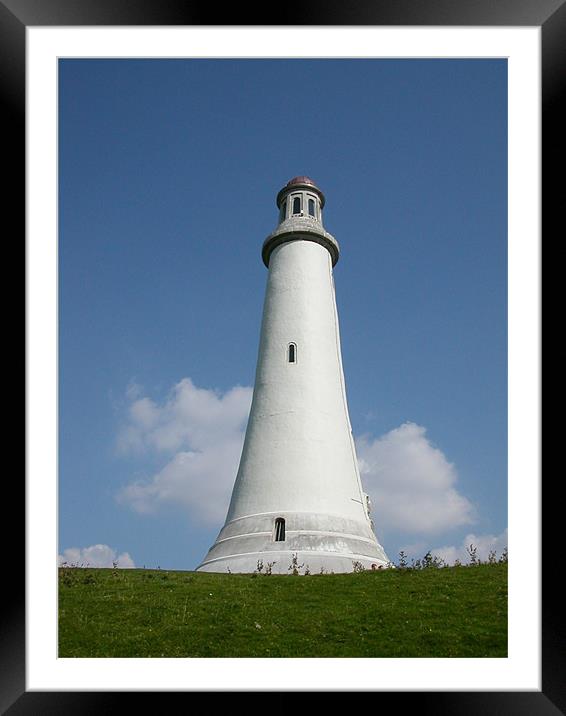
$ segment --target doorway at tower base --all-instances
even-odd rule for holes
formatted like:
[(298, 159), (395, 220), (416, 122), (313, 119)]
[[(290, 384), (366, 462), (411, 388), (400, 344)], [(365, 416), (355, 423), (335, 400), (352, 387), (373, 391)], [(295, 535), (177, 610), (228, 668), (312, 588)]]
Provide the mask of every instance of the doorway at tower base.
[(377, 540), (368, 520), (349, 518), (338, 515), (290, 511), (249, 515), (228, 521), (223, 528), (197, 571), (253, 573), (258, 570), (258, 562), (275, 574), (292, 574), (295, 557), (298, 565), (304, 565), (299, 572), (304, 573), (307, 568), (311, 574), (323, 572), (351, 572), (361, 568), (374, 569), (386, 566), (389, 562), (384, 550)]

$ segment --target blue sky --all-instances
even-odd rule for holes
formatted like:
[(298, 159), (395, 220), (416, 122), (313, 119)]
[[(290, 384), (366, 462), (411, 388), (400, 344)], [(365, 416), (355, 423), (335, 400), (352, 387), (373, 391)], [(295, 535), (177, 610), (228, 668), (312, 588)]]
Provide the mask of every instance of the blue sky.
[(324, 225), (339, 241), (342, 255), (334, 271), (349, 408), (364, 484), (372, 496), (377, 536), (393, 560), (401, 549), (418, 558), (430, 549), (454, 559), (471, 536), (483, 549), (505, 547), (507, 522), (507, 72), (506, 60), (337, 60), (64, 60), (59, 64), (59, 552), (70, 561), (182, 569), (195, 568), (222, 526), (235, 474), (253, 385), (266, 274), (260, 247), (277, 222), (276, 193), (293, 175), (311, 175), (326, 195)]

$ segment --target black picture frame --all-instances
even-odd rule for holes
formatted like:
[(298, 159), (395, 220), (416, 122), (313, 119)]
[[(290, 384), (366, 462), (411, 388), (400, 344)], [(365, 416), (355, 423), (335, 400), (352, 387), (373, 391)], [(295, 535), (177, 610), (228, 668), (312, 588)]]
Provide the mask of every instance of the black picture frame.
[[(261, 5), (222, 4), (222, 23), (217, 22), (220, 6), (187, 0), (0, 0), (0, 95), (2, 99), (5, 148), (11, 148), (9, 182), (4, 191), (5, 221), (9, 215), (25, 229), (25, 88), (26, 28), (32, 26), (145, 25), (166, 26), (243, 25), (506, 26), (540, 26), (542, 43), (542, 225), (548, 237), (555, 231), (558, 237), (564, 232), (559, 215), (564, 198), (562, 156), (559, 150), (565, 121), (562, 102), (566, 75), (566, 0), (358, 0), (355, 4), (334, 0), (310, 0), (296, 12), (296, 6), (277, 6), (266, 11)], [(542, 546), (542, 690), (538, 692), (379, 692), (380, 707), (384, 698), (395, 699), (395, 707), (413, 707), (421, 713), (446, 714), (546, 715), (566, 713), (566, 630), (561, 589), (556, 590), (552, 570), (560, 547), (559, 520), (551, 518), (552, 506), (559, 502), (555, 484), (543, 485)], [(141, 696), (146, 707), (173, 693), (26, 691), (25, 590), (25, 513), (16, 535), (13, 521), (10, 530), (12, 562), (4, 567), (10, 572), (9, 589), (4, 589), (5, 605), (0, 617), (0, 712), (16, 716), (22, 714), (109, 713), (132, 706), (130, 699)], [(13, 484), (14, 493), (9, 498), (12, 514), (25, 509), (25, 479)], [(16, 555), (16, 544), (20, 544), (20, 559)], [(295, 23), (299, 14), (303, 22)]]

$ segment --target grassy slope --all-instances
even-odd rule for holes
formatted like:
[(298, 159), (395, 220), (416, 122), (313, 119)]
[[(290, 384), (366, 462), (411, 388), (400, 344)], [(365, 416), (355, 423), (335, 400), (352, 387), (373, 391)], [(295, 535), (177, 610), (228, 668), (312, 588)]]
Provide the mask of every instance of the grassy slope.
[(507, 564), (486, 565), (416, 570), (391, 570), (336, 575), (284, 576), (211, 574), (188, 572), (60, 568), (59, 657), (505, 657), (507, 653)]

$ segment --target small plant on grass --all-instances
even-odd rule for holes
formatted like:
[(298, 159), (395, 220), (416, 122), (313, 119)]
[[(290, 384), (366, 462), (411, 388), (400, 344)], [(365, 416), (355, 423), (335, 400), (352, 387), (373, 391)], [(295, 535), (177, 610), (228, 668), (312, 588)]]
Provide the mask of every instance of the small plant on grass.
[(78, 570), (74, 569), (74, 565), (70, 565), (65, 562), (60, 565), (59, 571), (59, 575), (61, 584), (67, 587), (74, 586), (78, 581), (77, 577), (78, 575)]
[(299, 570), (303, 568), (304, 564), (298, 565), (298, 557), (296, 552), (292, 556), (290, 565), (288, 568), (292, 575), (296, 576), (300, 574)]
[(503, 550), (501, 557), (499, 559), (499, 563), (507, 563), (508, 561), (508, 550), (507, 545)]
[(472, 544), (470, 544), (467, 548), (467, 552), (470, 558), (470, 563), (472, 566), (476, 566), (482, 563), (480, 560), (477, 556), (477, 547)]
[(441, 558), (435, 555), (433, 556), (429, 549), (422, 559), (412, 559), (410, 569), (414, 570), (431, 569), (431, 568), (436, 569), (447, 566), (446, 562)]
[(60, 583), (66, 587), (72, 587), (78, 584), (96, 584), (96, 577), (91, 573), (87, 572), (81, 568), (85, 565), (79, 565), (75, 563), (71, 563), (63, 562), (59, 568)]
[(261, 559), (257, 561), (257, 567), (253, 574), (254, 575), (263, 574), (268, 576), (272, 574), (272, 569), (276, 562), (277, 561), (269, 562), (266, 565)]
[(365, 567), (363, 566), (362, 562), (357, 560), (353, 560), (352, 562), (353, 566), (353, 572), (355, 573), (359, 573), (365, 571)]
[(423, 568), (432, 568), (437, 569), (447, 565), (446, 564), (443, 559), (435, 555), (433, 556), (429, 550), (423, 557), (422, 564)]
[(399, 561), (398, 566), (401, 570), (407, 568), (408, 563), (407, 560), (407, 556), (406, 554), (402, 549), (399, 553)]

